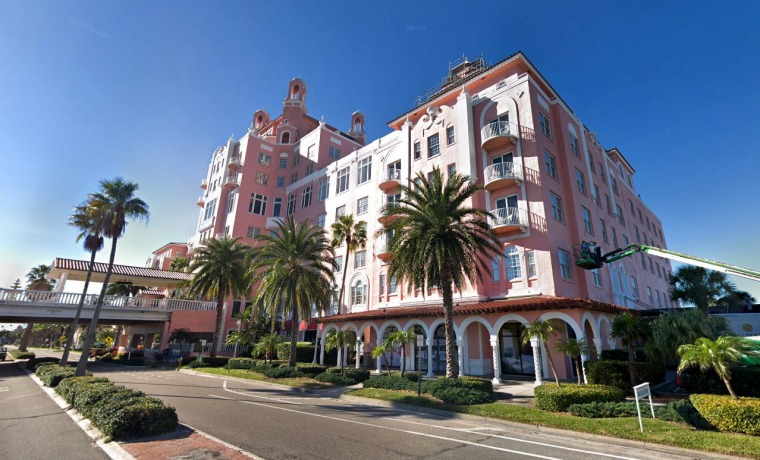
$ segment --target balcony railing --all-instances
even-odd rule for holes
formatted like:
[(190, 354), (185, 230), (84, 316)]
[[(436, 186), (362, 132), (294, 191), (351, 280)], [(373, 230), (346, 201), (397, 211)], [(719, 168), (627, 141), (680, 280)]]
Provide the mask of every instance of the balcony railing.
[(205, 197), (203, 196), (199, 196), (197, 200), (197, 205), (201, 207), (203, 207), (205, 204)]
[(228, 177), (224, 179), (223, 185), (224, 187), (230, 189), (238, 186), (238, 182), (237, 177)]
[(489, 217), (489, 223), (493, 229), (519, 227), (528, 227), (528, 221), (526, 210), (518, 208), (511, 207), (509, 208), (500, 208), (490, 211), (493, 217)]
[(384, 192), (396, 189), (401, 181), (401, 171), (398, 169), (390, 169), (386, 171), (386, 174), (382, 181), (380, 182), (379, 187)]
[(511, 182), (523, 181), (523, 175), (521, 165), (510, 162), (506, 163), (493, 164), (487, 167), (484, 172), (484, 182), (487, 189), (490, 184), (493, 188)]
[(201, 188), (205, 190), (207, 189), (208, 185), (208, 181), (207, 179), (203, 179), (200, 185)]
[(236, 169), (242, 166), (241, 158), (236, 156), (237, 157), (230, 157), (228, 161), (228, 165), (227, 166), (231, 169)]
[(510, 141), (515, 142), (518, 138), (519, 134), (517, 124), (505, 121), (499, 121), (497, 122), (492, 122), (485, 126), (481, 130), (481, 142), (483, 148), (490, 148), (498, 146)]
[[(104, 296), (103, 307), (109, 309), (155, 311), (186, 310), (209, 311), (216, 309), (216, 302), (173, 299), (153, 299), (149, 298), (108, 295)], [(24, 290), (0, 289), (0, 304), (23, 304), (69, 308), (77, 308), (82, 297), (81, 293)], [(96, 306), (99, 295), (95, 294), (86, 294), (84, 298), (84, 305), (91, 307)]]

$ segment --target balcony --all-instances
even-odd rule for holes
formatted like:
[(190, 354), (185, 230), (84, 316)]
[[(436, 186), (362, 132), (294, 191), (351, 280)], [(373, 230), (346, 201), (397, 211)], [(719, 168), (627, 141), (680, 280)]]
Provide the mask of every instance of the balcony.
[[(400, 217), (402, 217), (400, 215), (396, 214), (390, 214), (386, 216), (384, 212), (381, 212), (378, 216), (378, 222), (381, 224), (386, 225), (394, 221)], [(395, 205), (392, 203), (390, 203), (386, 205), (385, 209), (390, 208)]]
[(224, 232), (218, 232), (220, 233), (215, 233), (214, 238), (218, 240), (224, 239), (226, 235), (225, 234)]
[(207, 179), (203, 179), (200, 185), (200, 187), (204, 190), (206, 190), (208, 186), (208, 181)]
[(229, 177), (225, 178), (223, 185), (225, 189), (232, 189), (238, 186), (238, 182), (237, 177), (233, 176), (234, 177)]
[(381, 191), (386, 192), (391, 191), (399, 187), (401, 179), (401, 171), (397, 169), (392, 169), (387, 171), (386, 170), (386, 174), (382, 181), (380, 182), (379, 187)]
[(205, 197), (203, 196), (199, 196), (197, 200), (197, 205), (200, 207), (204, 207), (205, 205)]
[(514, 123), (503, 121), (489, 123), (481, 129), (481, 143), (483, 149), (491, 150), (506, 144), (509, 143), (515, 143), (520, 135), (516, 124)]
[(388, 261), (390, 255), (388, 252), (387, 239), (384, 237), (377, 239), (375, 245), (375, 254), (381, 261), (386, 262)]
[(518, 208), (501, 208), (490, 211), (492, 216), (488, 218), (489, 224), (498, 235), (502, 235), (514, 231), (524, 231), (528, 226), (528, 220), (526, 210)]
[(490, 191), (509, 185), (516, 184), (523, 180), (523, 175), (521, 165), (514, 163), (500, 163), (488, 166), (484, 171), (484, 178), (485, 188)]
[(239, 157), (230, 157), (228, 161), (227, 167), (233, 170), (236, 170), (242, 166), (241, 158)]

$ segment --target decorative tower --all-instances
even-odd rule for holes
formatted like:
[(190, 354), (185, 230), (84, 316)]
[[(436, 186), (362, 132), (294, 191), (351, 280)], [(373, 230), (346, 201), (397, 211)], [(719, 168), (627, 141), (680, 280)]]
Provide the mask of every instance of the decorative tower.
[(259, 109), (254, 113), (251, 125), (251, 130), (255, 133), (259, 133), (264, 127), (268, 125), (270, 121), (270, 117), (268, 113), (263, 109)]
[(351, 125), (349, 135), (362, 145), (366, 144), (365, 119), (364, 114), (359, 111), (355, 111), (351, 116)]

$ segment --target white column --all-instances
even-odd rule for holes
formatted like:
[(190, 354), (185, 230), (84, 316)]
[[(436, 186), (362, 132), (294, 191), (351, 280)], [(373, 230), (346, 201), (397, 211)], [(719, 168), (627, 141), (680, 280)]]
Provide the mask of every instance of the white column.
[[(376, 369), (378, 374), (382, 374), (382, 362), (383, 356), (379, 356), (376, 360)], [(382, 344), (382, 339), (378, 337), (376, 347), (380, 347)]]
[(464, 368), (463, 346), (463, 338), (459, 337), (457, 339), (458, 358), (459, 376), (464, 376), (464, 371), (463, 366)]
[(490, 343), (492, 347), (493, 366), (494, 374), (493, 383), (501, 383), (501, 377), (500, 379), (501, 371), (501, 363), (499, 345), (499, 335), (492, 335), (490, 338)]
[(325, 352), (324, 345), (324, 343), (325, 337), (324, 330), (322, 336), (319, 341), (318, 339), (318, 343), (320, 350), (320, 354), (319, 361), (320, 365), (324, 365)]
[(581, 364), (582, 376), (584, 384), (588, 384), (588, 382), (585, 367), (585, 362), (589, 360), (590, 359), (588, 354), (585, 353), (581, 355)]
[(601, 359), (601, 355), (603, 350), (603, 342), (601, 338), (594, 338), (593, 341), (596, 351), (598, 360), (599, 359)]
[(62, 292), (64, 291), (64, 287), (66, 283), (68, 277), (68, 273), (67, 272), (63, 272), (58, 280), (56, 284), (55, 292)]
[(532, 347), (535, 375), (535, 380), (534, 385), (537, 386), (542, 384), (542, 379), (541, 372), (542, 366), (540, 356), (540, 343), (537, 338), (533, 337), (530, 341)]
[(433, 370), (433, 338), (429, 338), (425, 341), (427, 342), (428, 356), (428, 368), (427, 377), (434, 377)]
[(361, 347), (362, 343), (360, 339), (356, 339), (356, 357), (355, 368), (358, 369), (360, 368), (361, 358), (362, 358), (361, 353)]
[(348, 356), (348, 345), (344, 345), (343, 350), (342, 358), (343, 358), (342, 362), (344, 367), (347, 366)]

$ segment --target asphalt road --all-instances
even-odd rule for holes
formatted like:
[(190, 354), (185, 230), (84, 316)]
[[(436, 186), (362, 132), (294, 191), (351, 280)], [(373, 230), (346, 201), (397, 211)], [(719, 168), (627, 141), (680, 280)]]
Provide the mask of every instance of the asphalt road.
[(0, 362), (0, 459), (41, 459), (64, 458), (68, 460), (87, 460), (108, 458), (58, 405), (12, 361)]
[(372, 459), (505, 459), (528, 458), (553, 459), (661, 459), (694, 457), (620, 445), (611, 440), (607, 442), (592, 441), (573, 434), (563, 436), (540, 434), (491, 421), (483, 422), (458, 419), (337, 399), (328, 394), (306, 394), (253, 382), (243, 382), (155, 368), (128, 368), (109, 364), (91, 363), (89, 369), (114, 381), (162, 399), (177, 409), (180, 421), (266, 459), (320, 459), (351, 458)]

